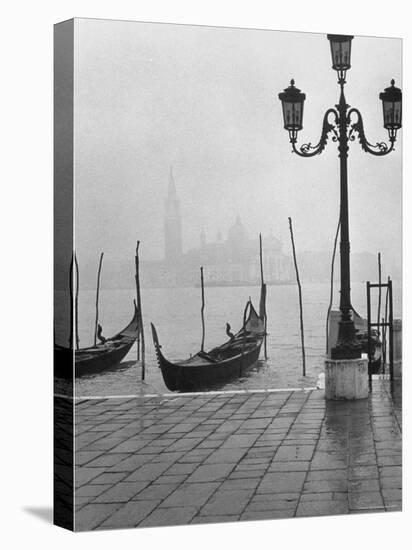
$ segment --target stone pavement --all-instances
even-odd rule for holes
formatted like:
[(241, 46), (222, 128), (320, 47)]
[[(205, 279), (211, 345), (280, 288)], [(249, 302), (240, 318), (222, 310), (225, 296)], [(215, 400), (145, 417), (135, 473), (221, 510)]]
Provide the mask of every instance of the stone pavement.
[(369, 399), (352, 402), (325, 402), (323, 390), (174, 395), (77, 401), (75, 407), (76, 433), (75, 442), (76, 530), (104, 529), (298, 517), (401, 510), (401, 408), (399, 387), (391, 393), (388, 381), (375, 380)]

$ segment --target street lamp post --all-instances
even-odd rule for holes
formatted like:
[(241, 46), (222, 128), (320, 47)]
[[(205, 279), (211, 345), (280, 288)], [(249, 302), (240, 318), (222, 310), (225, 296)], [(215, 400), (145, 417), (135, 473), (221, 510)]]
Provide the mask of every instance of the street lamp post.
[(295, 82), (291, 79), (291, 85), (278, 95), (283, 107), (284, 127), (288, 132), (293, 151), (299, 156), (308, 158), (320, 154), (326, 146), (329, 134), (332, 134), (332, 141), (337, 142), (340, 162), (340, 309), (341, 315), (336, 346), (331, 351), (331, 358), (335, 360), (355, 359), (361, 357), (361, 348), (356, 338), (356, 331), (353, 323), (350, 290), (350, 251), (348, 213), (348, 190), (347, 161), (350, 142), (354, 141), (357, 135), (363, 150), (376, 156), (388, 155), (394, 148), (397, 130), (401, 128), (402, 114), (402, 93), (393, 80), (379, 97), (382, 101), (384, 126), (388, 131), (390, 145), (380, 141), (374, 145), (367, 140), (364, 131), (362, 116), (358, 109), (350, 107), (346, 102), (344, 91), (347, 70), (350, 69), (352, 36), (327, 34), (330, 43), (333, 69), (337, 71), (340, 90), (339, 103), (325, 112), (321, 136), (316, 146), (309, 143), (297, 147), (297, 136), (302, 127), (305, 94), (295, 87)]

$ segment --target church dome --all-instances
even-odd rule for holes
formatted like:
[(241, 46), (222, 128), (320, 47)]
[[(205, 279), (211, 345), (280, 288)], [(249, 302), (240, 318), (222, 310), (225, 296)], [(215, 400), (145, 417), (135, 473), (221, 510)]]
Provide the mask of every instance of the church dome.
[(233, 261), (241, 261), (247, 253), (248, 249), (248, 236), (246, 230), (243, 225), (239, 216), (237, 216), (234, 224), (230, 227), (228, 231), (227, 248), (227, 257)]
[(248, 240), (247, 232), (243, 225), (241, 221), (240, 216), (237, 216), (235, 221), (233, 225), (229, 228), (228, 233), (228, 239), (231, 243), (236, 242), (240, 243)]

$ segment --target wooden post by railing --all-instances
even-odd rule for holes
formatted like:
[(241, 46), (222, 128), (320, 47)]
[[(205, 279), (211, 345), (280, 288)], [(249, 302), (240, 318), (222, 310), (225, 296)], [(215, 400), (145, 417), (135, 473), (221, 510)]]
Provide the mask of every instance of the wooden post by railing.
[[(389, 283), (386, 288), (385, 304), (385, 308), (384, 325), (382, 343), (383, 341), (383, 373), (385, 374), (386, 370), (387, 350), (387, 341), (388, 333), (387, 329), (388, 325), (388, 317), (389, 295)], [(389, 276), (388, 278), (388, 284), (389, 282)]]
[(378, 325), (377, 328), (380, 334), (380, 324), (381, 320), (380, 316), (381, 308), (381, 294), (382, 296), (381, 287), (382, 280), (381, 263), (381, 254), (379, 251), (378, 256), (378, 285), (379, 283), (378, 292), (378, 304), (377, 321)]
[(300, 279), (299, 274), (296, 257), (296, 253), (293, 234), (292, 221), (290, 217), (288, 217), (292, 245), (294, 262), (295, 270), (299, 293), (300, 322), (301, 341), (302, 353), (302, 370), (303, 376), (306, 376), (305, 346), (304, 345), (304, 333), (303, 316), (302, 293)]
[(393, 336), (393, 298), (392, 279), (388, 278), (389, 303), (389, 358), (390, 378), (392, 382), (394, 378), (394, 362), (393, 343), (394, 345)]
[(100, 278), (102, 263), (104, 253), (102, 252), (100, 257), (98, 271), (97, 279), (96, 296), (95, 308), (96, 310), (95, 321), (94, 342), (94, 347), (96, 347), (97, 343), (97, 333), (98, 325), (99, 303), (99, 298), (100, 282)]
[(367, 326), (368, 348), (368, 372), (369, 380), (371, 383), (372, 377), (371, 371), (372, 349), (371, 326), (371, 294), (370, 296), (371, 288), (371, 284), (368, 280), (366, 285), (367, 291)]

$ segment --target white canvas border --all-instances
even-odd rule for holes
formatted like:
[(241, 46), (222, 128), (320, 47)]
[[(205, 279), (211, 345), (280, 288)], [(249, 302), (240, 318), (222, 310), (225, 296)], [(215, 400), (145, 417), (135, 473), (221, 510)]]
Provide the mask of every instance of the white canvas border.
[[(43, 510), (45, 515), (52, 502), (52, 458), (51, 445), (52, 423), (52, 291), (52, 36), (54, 23), (75, 16), (126, 19), (304, 31), (331, 32), (404, 37), (404, 90), (407, 99), (411, 73), (410, 52), (412, 39), (406, 2), (393, 0), (389, 11), (387, 3), (347, 0), (339, 10), (329, 2), (318, 0), (295, 3), (212, 1), (203, 4), (181, 0), (149, 2), (76, 0), (55, 2), (46, 0), (41, 3), (16, 2), (3, 9), (4, 31), (1, 38), (4, 57), (2, 90), (4, 111), (3, 128), (3, 170), (1, 231), (3, 239), (2, 286), (4, 293), (2, 324), (6, 353), (3, 357), (2, 416), (5, 424), (2, 469), (5, 478), (2, 505), (7, 538), (17, 547), (29, 544), (37, 538), (46, 547), (70, 548), (74, 544), (82, 549), (97, 544), (102, 548), (110, 548), (115, 544), (192, 548), (231, 547), (249, 548), (257, 543), (284, 548), (360, 548), (366, 544), (375, 548), (403, 546), (402, 538), (406, 539), (408, 523), (406, 514), (355, 515), (350, 517), (306, 519), (221, 525), (92, 533), (73, 535), (49, 524), (27, 509)], [(407, 154), (410, 144), (411, 117), (406, 101), (404, 128), (404, 241), (408, 238), (410, 193), (407, 183), (410, 179), (410, 162)], [(407, 328), (404, 364), (408, 361), (409, 322), (408, 289), (405, 283), (404, 324)], [(404, 282), (409, 280), (410, 257), (404, 244)], [(405, 509), (408, 509), (409, 482), (408, 463), (405, 463)], [(409, 382), (406, 375), (404, 392), (408, 396)]]

